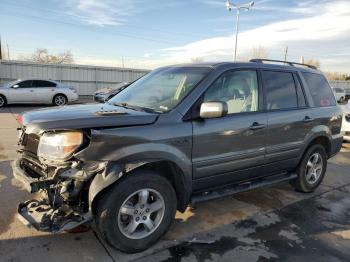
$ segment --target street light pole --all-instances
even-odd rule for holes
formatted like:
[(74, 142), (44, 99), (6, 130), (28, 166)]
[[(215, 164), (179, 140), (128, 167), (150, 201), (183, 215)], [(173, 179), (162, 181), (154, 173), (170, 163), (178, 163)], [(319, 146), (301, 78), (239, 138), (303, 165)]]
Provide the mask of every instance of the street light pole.
[(237, 51), (238, 43), (238, 39), (239, 23), (240, 10), (241, 9), (237, 8), (236, 13), (236, 25), (235, 40), (234, 58), (234, 61), (236, 61)]
[(234, 4), (232, 3), (228, 0), (226, 0), (225, 5), (228, 11), (232, 11), (232, 9), (236, 9), (236, 25), (235, 40), (234, 57), (233, 57), (235, 62), (236, 61), (237, 55), (238, 37), (239, 25), (240, 10), (243, 9), (247, 11), (254, 6), (254, 2), (250, 2), (245, 4), (239, 5)]

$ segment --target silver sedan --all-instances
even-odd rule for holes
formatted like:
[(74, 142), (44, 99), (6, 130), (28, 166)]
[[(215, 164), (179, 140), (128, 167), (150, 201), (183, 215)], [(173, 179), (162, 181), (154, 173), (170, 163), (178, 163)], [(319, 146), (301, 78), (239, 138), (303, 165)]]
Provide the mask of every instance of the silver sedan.
[(77, 91), (73, 88), (52, 80), (28, 79), (24, 80), (17, 80), (8, 84), (0, 88), (0, 108), (8, 104), (18, 104), (22, 103), (29, 104), (52, 104), (57, 106), (61, 106), (71, 102), (78, 101), (78, 96)]

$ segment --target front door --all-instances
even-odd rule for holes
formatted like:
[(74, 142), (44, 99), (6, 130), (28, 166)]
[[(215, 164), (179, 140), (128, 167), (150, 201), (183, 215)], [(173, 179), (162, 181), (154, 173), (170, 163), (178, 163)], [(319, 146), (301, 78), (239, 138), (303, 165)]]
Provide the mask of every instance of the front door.
[(225, 73), (210, 86), (204, 95), (203, 102), (217, 101), (226, 102), (228, 109), (228, 113), (225, 117), (193, 121), (193, 150), (192, 154), (193, 166), (194, 190), (198, 190), (251, 178), (259, 174), (258, 167), (264, 164), (265, 158), (265, 142), (267, 122), (267, 117), (265, 112), (261, 112), (262, 102), (262, 96), (261, 87), (259, 87), (257, 71), (253, 70), (236, 70)]
[(9, 100), (13, 103), (31, 103), (36, 102), (36, 99), (35, 88), (33, 88), (33, 80), (24, 80), (26, 81), (19, 82), (15, 84), (10, 88), (9, 93)]

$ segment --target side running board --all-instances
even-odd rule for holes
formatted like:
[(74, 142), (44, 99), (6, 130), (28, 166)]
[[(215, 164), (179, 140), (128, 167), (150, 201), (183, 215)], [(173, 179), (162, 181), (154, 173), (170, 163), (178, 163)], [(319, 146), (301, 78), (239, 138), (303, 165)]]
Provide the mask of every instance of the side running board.
[(210, 200), (222, 198), (241, 192), (247, 191), (262, 187), (270, 186), (297, 178), (297, 174), (293, 173), (289, 173), (291, 174), (287, 174), (271, 176), (250, 181), (238, 184), (231, 185), (212, 191), (194, 194), (191, 199), (191, 203), (194, 204)]

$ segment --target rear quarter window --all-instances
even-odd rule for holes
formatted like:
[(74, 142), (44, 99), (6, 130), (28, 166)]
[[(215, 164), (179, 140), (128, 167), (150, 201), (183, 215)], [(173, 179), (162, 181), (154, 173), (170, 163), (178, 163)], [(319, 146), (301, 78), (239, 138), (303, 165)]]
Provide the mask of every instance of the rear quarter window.
[(320, 74), (309, 73), (303, 72), (302, 74), (308, 86), (315, 106), (318, 107), (334, 106), (337, 104), (336, 103), (332, 90), (324, 76)]

